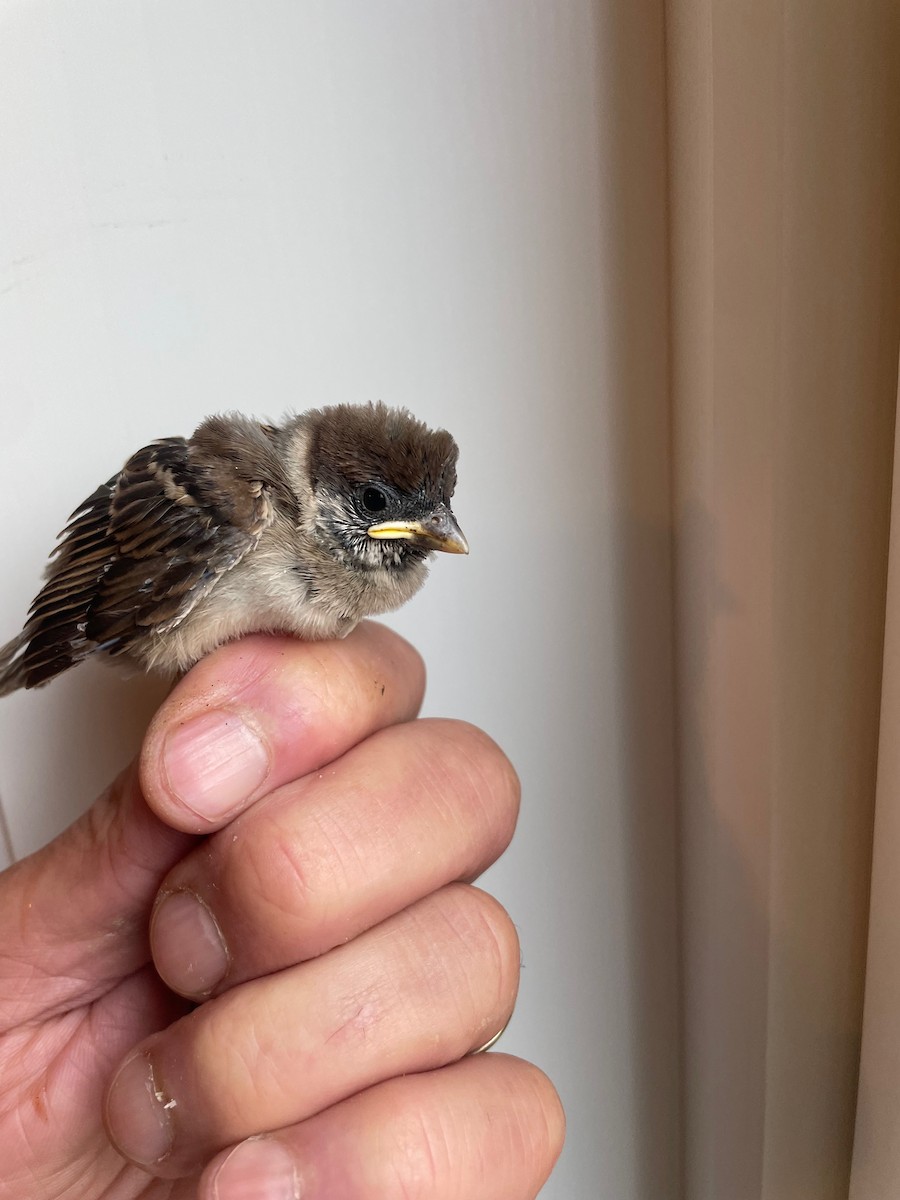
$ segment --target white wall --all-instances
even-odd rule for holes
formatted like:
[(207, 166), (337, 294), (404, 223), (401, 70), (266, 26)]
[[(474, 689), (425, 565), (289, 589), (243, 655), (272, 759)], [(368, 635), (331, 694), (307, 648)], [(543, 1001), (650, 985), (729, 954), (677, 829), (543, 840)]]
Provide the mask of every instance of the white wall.
[[(438, 562), (427, 590), (392, 622), (425, 653), (431, 675), (427, 711), (475, 720), (502, 742), (524, 778), (524, 807), (517, 841), (487, 880), (517, 920), (525, 953), (521, 1000), (503, 1047), (538, 1061), (558, 1083), (569, 1113), (569, 1147), (544, 1196), (552, 1200), (663, 1200), (678, 1195), (675, 904), (672, 809), (661, 16), (658, 3), (573, 0), (154, 0), (0, 0), (0, 393), (4, 577), (0, 641), (18, 628), (54, 535), (72, 506), (147, 438), (189, 431), (206, 412), (234, 407), (272, 416), (323, 401), (385, 399), (453, 429), (462, 447), (457, 512), (473, 548), (470, 559)], [(0, 788), (16, 853), (28, 852), (68, 821), (133, 750), (159, 688), (86, 666), (45, 691), (5, 700), (0, 707)]]

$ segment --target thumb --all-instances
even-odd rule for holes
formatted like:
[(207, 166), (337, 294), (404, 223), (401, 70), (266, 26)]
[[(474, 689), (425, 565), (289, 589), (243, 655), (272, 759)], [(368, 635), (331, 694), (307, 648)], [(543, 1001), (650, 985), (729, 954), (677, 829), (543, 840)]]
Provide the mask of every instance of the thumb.
[(0, 874), (0, 1031), (93, 1001), (150, 961), (147, 927), (149, 909), (163, 876), (184, 854), (194, 839), (167, 826), (148, 809), (141, 792), (137, 764), (132, 763), (81, 818), (47, 846)]
[[(341, 642), (307, 643), (272, 637), (255, 637), (223, 647), (191, 669), (164, 702), (145, 736), (140, 765), (132, 763), (81, 819), (46, 847), (0, 874), (0, 1031), (90, 1002), (151, 961), (147, 929), (151, 907), (164, 877), (198, 839), (228, 823), (236, 811), (279, 786), (331, 762), (373, 731), (416, 715), (425, 681), (421, 660), (412, 648), (384, 627), (365, 623)], [(255, 730), (255, 737), (236, 736), (235, 729)]]

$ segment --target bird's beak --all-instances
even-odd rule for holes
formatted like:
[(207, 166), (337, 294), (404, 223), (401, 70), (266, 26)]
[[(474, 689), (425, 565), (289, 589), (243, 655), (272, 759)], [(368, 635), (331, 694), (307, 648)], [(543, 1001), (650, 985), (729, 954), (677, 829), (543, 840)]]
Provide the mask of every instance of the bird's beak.
[(442, 502), (425, 521), (389, 521), (369, 527), (367, 531), (369, 536), (378, 539), (396, 539), (409, 540), (424, 549), (446, 552), (456, 554), (468, 554), (469, 550), (468, 544), (450, 508)]

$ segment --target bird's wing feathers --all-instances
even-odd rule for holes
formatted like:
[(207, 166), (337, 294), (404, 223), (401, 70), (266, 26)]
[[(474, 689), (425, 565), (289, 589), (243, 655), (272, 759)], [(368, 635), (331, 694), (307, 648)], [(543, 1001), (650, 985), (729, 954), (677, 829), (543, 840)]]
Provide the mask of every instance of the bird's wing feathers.
[(274, 517), (266, 482), (241, 480), (223, 463), (214, 464), (180, 437), (156, 441), (134, 454), (120, 474), (96, 490), (72, 515), (50, 564), (45, 585), (34, 602), (22, 636), (19, 674), (26, 687), (36, 686), (98, 650), (119, 654), (151, 629), (162, 633), (178, 625), (221, 577), (257, 545), (260, 535)]

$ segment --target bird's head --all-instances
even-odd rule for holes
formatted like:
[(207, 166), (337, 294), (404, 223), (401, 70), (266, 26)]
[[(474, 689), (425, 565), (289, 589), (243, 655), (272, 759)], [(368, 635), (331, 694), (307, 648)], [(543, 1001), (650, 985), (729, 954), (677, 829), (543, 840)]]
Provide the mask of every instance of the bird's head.
[(430, 429), (406, 411), (379, 404), (363, 406), (338, 405), (306, 414), (307, 463), (314, 510), (314, 527), (317, 540), (339, 558), (363, 569), (386, 567), (402, 570), (421, 563), (433, 551), (466, 554), (469, 548), (449, 505), (456, 485), (457, 446), (449, 432)]

